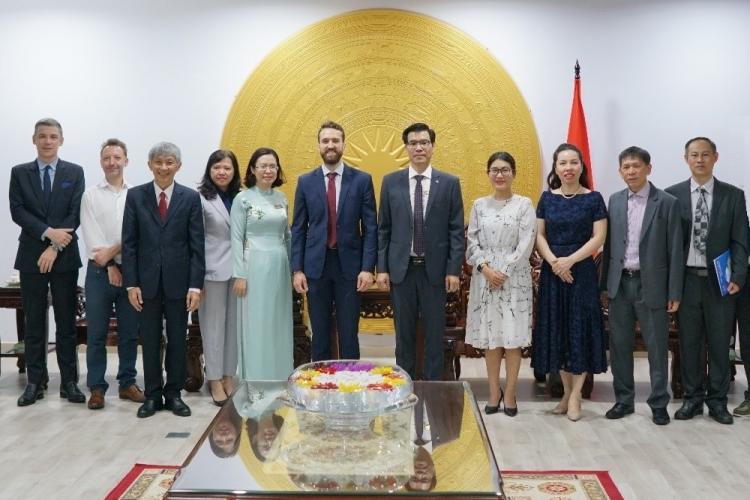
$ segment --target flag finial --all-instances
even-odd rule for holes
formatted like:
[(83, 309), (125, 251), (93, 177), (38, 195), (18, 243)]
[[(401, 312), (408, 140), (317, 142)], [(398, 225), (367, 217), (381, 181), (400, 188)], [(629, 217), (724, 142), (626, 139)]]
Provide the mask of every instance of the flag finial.
[(578, 60), (576, 60), (576, 63), (574, 67), (575, 73), (575, 79), (580, 79), (580, 68), (581, 68)]

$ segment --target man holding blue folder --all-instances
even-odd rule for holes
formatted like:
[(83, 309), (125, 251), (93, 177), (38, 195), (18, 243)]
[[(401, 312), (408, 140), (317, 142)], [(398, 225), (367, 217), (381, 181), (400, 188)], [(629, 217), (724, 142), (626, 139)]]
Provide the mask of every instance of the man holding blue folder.
[[(706, 137), (696, 137), (686, 142), (684, 158), (691, 171), (691, 178), (665, 190), (679, 200), (686, 258), (685, 280), (682, 301), (678, 312), (682, 379), (684, 387), (683, 405), (675, 414), (676, 420), (687, 420), (703, 413), (704, 401), (708, 407), (710, 417), (721, 424), (733, 424), (733, 418), (727, 409), (727, 395), (730, 379), (730, 367), (728, 347), (734, 328), (736, 295), (745, 284), (748, 267), (747, 239), (748, 223), (744, 193), (741, 189), (720, 181), (713, 176), (713, 168), (719, 157), (715, 143)], [(726, 290), (726, 295), (722, 295), (713, 260), (728, 250), (731, 258), (731, 274)], [(701, 362), (701, 349), (705, 343), (708, 365), (708, 378), (704, 385), (704, 366)]]

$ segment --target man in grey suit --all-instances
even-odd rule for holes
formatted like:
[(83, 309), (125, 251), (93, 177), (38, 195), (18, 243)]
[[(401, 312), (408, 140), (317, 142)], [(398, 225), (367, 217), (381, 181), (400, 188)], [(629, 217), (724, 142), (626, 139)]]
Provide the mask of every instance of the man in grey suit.
[(619, 172), (628, 187), (610, 196), (608, 232), (603, 255), (603, 270), (601, 278), (603, 293), (609, 301), (610, 354), (616, 403), (606, 414), (607, 419), (618, 419), (634, 412), (633, 354), (635, 337), (635, 323), (637, 319), (648, 352), (651, 386), (651, 394), (647, 401), (652, 410), (652, 421), (659, 426), (671, 422), (666, 407), (670, 399), (667, 389), (668, 373), (668, 313), (677, 312), (682, 294), (684, 265), (679, 206), (675, 198), (651, 184), (648, 179), (652, 169), (650, 154), (642, 148), (631, 146), (619, 155)]
[[(730, 378), (730, 369), (728, 348), (734, 327), (735, 303), (736, 295), (745, 283), (747, 271), (747, 238), (748, 224), (744, 194), (741, 189), (720, 181), (713, 176), (714, 166), (719, 157), (715, 143), (706, 137), (695, 137), (685, 144), (685, 159), (691, 171), (691, 178), (668, 188), (668, 192), (676, 197), (680, 205), (686, 261), (685, 281), (681, 306), (678, 315), (680, 330), (681, 373), (685, 391), (683, 405), (675, 414), (675, 419), (686, 420), (703, 413), (704, 401), (713, 419), (722, 424), (733, 424), (733, 418), (727, 409), (727, 395)], [(727, 294), (722, 296), (714, 266), (714, 259), (727, 250), (731, 250), (731, 274)], [(701, 362), (701, 351), (705, 344), (708, 363), (707, 393), (704, 384), (704, 366)]]
[(396, 335), (396, 362), (413, 378), (421, 378), (422, 374), (416, 373), (416, 319), (421, 316), (425, 336), (424, 379), (441, 380), (442, 374), (446, 292), (457, 292), (464, 250), (464, 224), (462, 196), (458, 178), (433, 168), (431, 162), (436, 132), (424, 123), (415, 123), (404, 129), (402, 136), (410, 161), (409, 167), (387, 175), (383, 179), (380, 200), (378, 238), (378, 286), (382, 289), (391, 289)]

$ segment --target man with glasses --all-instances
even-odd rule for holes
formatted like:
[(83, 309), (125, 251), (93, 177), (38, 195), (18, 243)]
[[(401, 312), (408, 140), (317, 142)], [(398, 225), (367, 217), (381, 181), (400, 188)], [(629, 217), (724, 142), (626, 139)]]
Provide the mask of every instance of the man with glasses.
[[(368, 289), (374, 282), (374, 271), (377, 253), (377, 226), (373, 184), (370, 174), (344, 164), (342, 158), (345, 146), (345, 134), (342, 126), (331, 121), (322, 124), (318, 132), (318, 145), (323, 164), (299, 178), (295, 196), (291, 259), (294, 287), (297, 292), (307, 294), (308, 310), (312, 328), (312, 360), (317, 361), (338, 357), (344, 359), (360, 359), (358, 336), (360, 298), (358, 293)], [(339, 345), (338, 356), (331, 352), (331, 331), (334, 308)]]
[[(383, 179), (380, 201), (378, 240), (378, 286), (383, 290), (391, 290), (396, 334), (396, 361), (411, 377), (439, 381), (442, 377), (446, 294), (458, 291), (464, 248), (464, 222), (462, 197), (458, 178), (433, 168), (431, 164), (436, 133), (426, 123), (415, 123), (404, 129), (402, 136), (410, 161), (409, 167), (387, 175)], [(425, 339), (423, 374), (416, 373), (416, 329), (417, 317), (421, 317)]]

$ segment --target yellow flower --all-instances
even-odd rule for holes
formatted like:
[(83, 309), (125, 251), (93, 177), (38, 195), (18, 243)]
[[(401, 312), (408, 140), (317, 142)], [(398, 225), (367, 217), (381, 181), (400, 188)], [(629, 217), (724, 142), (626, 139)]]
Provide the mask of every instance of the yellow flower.
[(313, 369), (308, 369), (306, 370), (302, 370), (298, 375), (300, 379), (312, 379), (317, 377), (322, 374), (318, 371)]
[(380, 367), (376, 367), (370, 370), (370, 373), (383, 375), (385, 376), (390, 374), (394, 371), (391, 367), (383, 366)]
[(303, 387), (311, 387), (315, 383), (314, 381), (309, 379), (300, 378), (295, 381), (295, 382), (298, 386)]
[(338, 387), (340, 392), (345, 393), (358, 392), (363, 390), (365, 388), (361, 385), (356, 383), (340, 383)]

